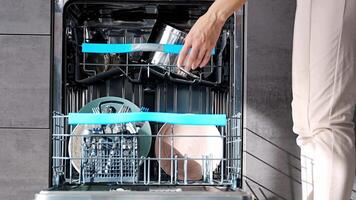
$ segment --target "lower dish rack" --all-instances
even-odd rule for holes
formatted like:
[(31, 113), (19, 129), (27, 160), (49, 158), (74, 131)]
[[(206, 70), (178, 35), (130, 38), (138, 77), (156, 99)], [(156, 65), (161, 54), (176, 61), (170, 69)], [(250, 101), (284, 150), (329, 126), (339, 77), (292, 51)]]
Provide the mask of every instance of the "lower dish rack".
[[(224, 115), (164, 113), (146, 112), (116, 113), (71, 113), (65, 115), (55, 112), (53, 118), (54, 132), (52, 136), (53, 146), (52, 168), (53, 172), (53, 183), (55, 187), (59, 187), (101, 183), (112, 186), (148, 186), (218, 186), (234, 190), (238, 187), (240, 176), (240, 160), (238, 151), (241, 147), (240, 128), (240, 116), (233, 116), (228, 118)], [(148, 124), (147, 120), (151, 120), (150, 123), (156, 123), (162, 126), (160, 133), (143, 134), (139, 131)], [(152, 155), (151, 140), (155, 143), (155, 155)], [(201, 127), (210, 127), (205, 129)]]

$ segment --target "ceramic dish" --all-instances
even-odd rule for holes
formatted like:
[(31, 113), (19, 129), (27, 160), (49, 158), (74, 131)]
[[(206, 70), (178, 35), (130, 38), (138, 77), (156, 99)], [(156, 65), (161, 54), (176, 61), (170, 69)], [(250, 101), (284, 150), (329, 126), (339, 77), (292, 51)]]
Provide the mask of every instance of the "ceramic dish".
[[(157, 135), (165, 137), (156, 137), (155, 146), (155, 153), (157, 158), (171, 158), (171, 148), (173, 143), (173, 158), (176, 154), (180, 158), (184, 158), (185, 154), (189, 158), (201, 158), (204, 156), (208, 156), (215, 159), (223, 159), (223, 140), (220, 136), (219, 130), (214, 126), (203, 126), (181, 125), (176, 125), (164, 124)], [(202, 160), (195, 160), (189, 159), (187, 162), (187, 180), (201, 180), (203, 173), (203, 164)], [(161, 167), (166, 174), (171, 175), (171, 160), (161, 160)], [(178, 180), (184, 180), (184, 161), (178, 161)], [(217, 168), (221, 160), (213, 160), (211, 166), (214, 171)], [(179, 136), (189, 136), (187, 137), (173, 137), (173, 142), (170, 135)], [(159, 147), (161, 143), (161, 157), (159, 154)], [(200, 137), (189, 137), (194, 135)], [(211, 137), (204, 137), (206, 136), (213, 136)]]

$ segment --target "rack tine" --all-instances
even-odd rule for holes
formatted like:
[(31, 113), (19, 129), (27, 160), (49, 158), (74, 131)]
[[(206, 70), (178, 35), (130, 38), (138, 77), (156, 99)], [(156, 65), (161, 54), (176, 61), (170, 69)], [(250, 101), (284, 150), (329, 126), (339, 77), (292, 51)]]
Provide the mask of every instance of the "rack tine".
[(174, 164), (173, 159), (174, 152), (173, 148), (174, 146), (173, 131), (173, 125), (171, 128), (170, 144), (171, 146), (170, 145), (170, 149), (171, 157), (170, 155), (171, 165), (171, 184), (173, 184), (173, 178), (174, 174), (173, 167)]
[(122, 135), (121, 134), (120, 145), (120, 153), (121, 157), (120, 162), (120, 182), (122, 185), (123, 181), (123, 158), (122, 160), (123, 156), (123, 141), (124, 143), (123, 139), (124, 139)]
[(210, 158), (209, 163), (209, 175), (210, 181), (209, 179), (210, 184), (213, 184), (213, 160), (211, 160), (213, 157), (212, 153), (211, 155), (210, 153), (209, 160)]
[(175, 164), (174, 169), (174, 183), (177, 183), (178, 175), (178, 158), (177, 160), (178, 157), (179, 156), (175, 155), (174, 160), (174, 166)]
[(221, 159), (221, 163), (220, 172), (221, 172), (220, 177), (221, 177), (220, 184), (222, 185), (224, 181), (224, 159)]
[(202, 168), (203, 176), (203, 180), (205, 183), (207, 175), (206, 172), (206, 159), (204, 154), (202, 157), (202, 166), (203, 170)]
[(142, 162), (143, 160), (144, 170), (143, 168), (144, 173), (143, 178), (144, 176), (144, 184), (147, 185), (147, 184), (146, 180), (147, 182), (146, 172), (147, 168), (146, 170), (146, 161), (142, 155), (141, 157)]
[(162, 183), (161, 182), (161, 150), (162, 140), (161, 142), (162, 137), (160, 137), (158, 138), (159, 142), (159, 147), (157, 148), (159, 148), (158, 165), (159, 165), (158, 168), (158, 184)]
[(132, 182), (134, 185), (135, 181), (135, 177), (136, 177), (135, 173), (136, 175), (135, 170), (135, 160), (132, 160), (132, 166), (133, 164), (132, 171), (132, 176), (133, 174), (132, 178)]
[[(72, 171), (73, 165), (72, 167), (72, 162), (70, 162), (69, 172), (70, 182), (71, 184), (73, 182), (72, 175)], [(79, 173), (79, 178), (80, 176), (80, 171)], [(72, 131), (72, 128), (71, 129)]]
[(149, 156), (148, 158), (148, 170), (147, 183), (148, 185), (150, 182), (150, 164), (151, 160)]
[(184, 184), (187, 184), (187, 172), (188, 174), (187, 170), (187, 167), (188, 157), (186, 153), (184, 156)]

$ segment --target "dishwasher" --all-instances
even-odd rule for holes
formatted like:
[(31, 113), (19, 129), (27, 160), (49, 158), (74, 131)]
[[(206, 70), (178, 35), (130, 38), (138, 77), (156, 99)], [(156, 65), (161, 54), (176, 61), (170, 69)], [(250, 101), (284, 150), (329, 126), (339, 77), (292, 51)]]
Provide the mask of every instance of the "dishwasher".
[(184, 38), (198, 18), (206, 12), (213, 1), (203, 0), (188, 1), (178, 0), (57, 0), (52, 2), (52, 50), (51, 85), (51, 146), (49, 188), (36, 194), (35, 200), (84, 199), (225, 199), (246, 200), (251, 199), (250, 195), (242, 190), (242, 102), (243, 74), (244, 10), (240, 10), (228, 19), (224, 26), (216, 46), (212, 51), (209, 63), (204, 68), (188, 71), (177, 67), (177, 58), (184, 42)]

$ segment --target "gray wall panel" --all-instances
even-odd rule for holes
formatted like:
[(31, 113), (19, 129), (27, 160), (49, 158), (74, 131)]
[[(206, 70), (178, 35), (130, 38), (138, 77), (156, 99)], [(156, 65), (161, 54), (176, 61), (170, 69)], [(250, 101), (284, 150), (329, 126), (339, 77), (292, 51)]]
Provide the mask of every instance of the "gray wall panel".
[[(292, 131), (292, 126), (291, 109), (290, 104), (292, 99), (291, 84), (291, 68), (294, 16), (296, 4), (295, 0), (250, 0), (248, 6), (247, 37), (247, 59), (245, 100), (244, 149), (245, 162), (244, 167), (246, 179), (243, 186), (248, 190), (255, 193), (259, 199), (301, 199), (299, 147), (295, 144), (296, 135)], [(356, 184), (354, 184), (354, 189), (352, 198), (356, 200)]]
[(299, 149), (295, 143), (296, 136), (292, 131), (291, 109), (290, 105), (292, 97), (291, 88), (291, 67), (292, 45), (295, 4), (295, 0), (260, 0), (256, 1), (249, 1), (248, 9), (247, 34), (247, 58), (245, 104), (244, 145), (244, 151), (245, 161), (244, 166), (246, 179), (245, 188), (254, 191), (260, 199), (265, 199), (262, 193), (266, 195), (267, 199), (300, 199), (301, 194), (300, 177), (300, 172)]
[(50, 0), (0, 0), (0, 33), (21, 34), (50, 34)]
[(49, 146), (49, 130), (43, 129), (39, 130), (13, 129), (0, 129), (1, 138), (0, 143), (0, 199), (5, 200), (28, 200), (33, 199), (35, 193), (48, 187), (48, 168), (49, 156), (48, 152)]
[(45, 128), (49, 128), (49, 91), (50, 47), (50, 36), (18, 36), (0, 36), (0, 92), (1, 96), (0, 101), (0, 127), (20, 127)]
[[(254, 185), (251, 189), (257, 194), (270, 193), (267, 197), (267, 199), (274, 199), (297, 200), (301, 200), (301, 187), (299, 187), (299, 181), (295, 179), (290, 177), (287, 173), (281, 173), (276, 167), (271, 167), (269, 163), (261, 162), (261, 160), (257, 159), (253, 156), (246, 154), (246, 161), (251, 165), (247, 169), (246, 173), (250, 175), (246, 179), (246, 181)], [(264, 199), (261, 195), (257, 195), (257, 198)], [(247, 191), (250, 189), (246, 187)]]

